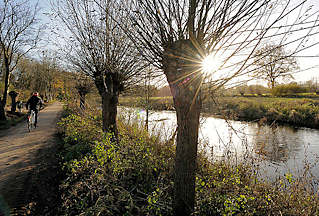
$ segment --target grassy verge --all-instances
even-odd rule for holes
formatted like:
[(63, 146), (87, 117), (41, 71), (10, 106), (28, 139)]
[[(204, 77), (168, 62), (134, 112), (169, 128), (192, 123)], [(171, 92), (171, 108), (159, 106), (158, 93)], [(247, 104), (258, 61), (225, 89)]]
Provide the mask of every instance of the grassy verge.
[[(79, 114), (69, 107), (66, 107), (63, 120), (59, 123), (64, 143), (64, 151), (62, 155), (66, 177), (60, 186), (63, 200), (60, 209), (59, 215), (172, 215), (173, 170), (175, 147), (171, 142), (162, 142), (159, 136), (151, 136), (136, 124), (126, 125), (119, 119), (118, 125), (120, 136), (118, 145), (111, 142), (108, 134), (104, 134), (101, 130), (101, 118), (99, 112)], [(256, 168), (250, 163), (240, 163), (235, 164), (227, 160), (211, 163), (203, 154), (199, 154), (196, 178), (196, 207), (194, 215), (319, 215), (319, 199), (306, 185), (308, 179), (297, 178), (288, 173), (274, 182), (258, 181)]]
[(38, 165), (32, 170), (32, 174), (28, 177), (28, 181), (26, 181), (26, 186), (27, 199), (25, 199), (29, 202), (25, 204), (23, 211), (20, 215), (36, 215), (40, 216), (44, 215), (49, 216), (56, 216), (59, 209), (61, 205), (61, 200), (60, 196), (59, 191), (60, 182), (65, 178), (63, 170), (60, 169), (61, 158), (58, 153), (62, 150), (63, 144), (60, 139), (57, 135), (52, 142), (56, 143), (48, 145), (39, 152), (36, 163)]

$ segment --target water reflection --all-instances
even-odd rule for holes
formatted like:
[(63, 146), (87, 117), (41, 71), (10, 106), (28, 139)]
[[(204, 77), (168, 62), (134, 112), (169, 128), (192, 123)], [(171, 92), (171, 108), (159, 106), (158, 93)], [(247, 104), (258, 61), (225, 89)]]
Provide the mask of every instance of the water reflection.
[(293, 158), (297, 155), (295, 154), (300, 151), (302, 147), (302, 142), (298, 136), (296, 136), (297, 130), (292, 128), (287, 127), (269, 126), (261, 126), (251, 125), (250, 128), (254, 136), (252, 136), (252, 142), (254, 146), (254, 152), (259, 155), (264, 157), (271, 162), (278, 163), (283, 162), (287, 162), (289, 158)]
[[(270, 175), (276, 173), (281, 175), (288, 172), (300, 175), (304, 172), (306, 165), (308, 170), (315, 174), (319, 175), (319, 169), (317, 165), (319, 160), (319, 130), (309, 129), (304, 128), (296, 129), (284, 126), (271, 127), (266, 125), (262, 126), (256, 123), (251, 123), (235, 121), (228, 121), (221, 119), (210, 117), (201, 117), (201, 125), (199, 133), (201, 148), (209, 152), (213, 160), (218, 160), (225, 157), (240, 159), (242, 160), (252, 156), (264, 159), (261, 164)], [(166, 140), (174, 133), (176, 127), (176, 116), (174, 112), (168, 111), (158, 111), (151, 114), (149, 118), (149, 131), (152, 133), (161, 133)], [(122, 108), (120, 110), (125, 110), (130, 112), (130, 117), (125, 117), (125, 119), (135, 119), (141, 122), (145, 119), (145, 112), (140, 109)]]

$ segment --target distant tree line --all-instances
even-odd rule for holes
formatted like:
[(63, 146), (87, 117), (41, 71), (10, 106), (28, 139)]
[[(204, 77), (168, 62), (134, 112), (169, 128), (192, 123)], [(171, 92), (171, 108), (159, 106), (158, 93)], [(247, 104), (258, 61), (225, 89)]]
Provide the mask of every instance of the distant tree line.
[(302, 93), (312, 93), (319, 94), (319, 88), (317, 79), (313, 79), (308, 81), (302, 82), (292, 82), (284, 84), (279, 84), (272, 88), (266, 87), (265, 86), (256, 84), (257, 85), (242, 85), (226, 89), (223, 90), (223, 95), (231, 96), (240, 95), (242, 96), (247, 95), (265, 96), (266, 95), (280, 96), (291, 95)]
[[(242, 85), (230, 88), (223, 88), (218, 90), (217, 94), (221, 96), (242, 96), (249, 95), (262, 96), (269, 95), (278, 96), (291, 95), (301, 93), (314, 93), (319, 94), (319, 83), (317, 77), (307, 81), (301, 82), (292, 82), (284, 84), (278, 84), (272, 88), (260, 84)], [(122, 96), (126, 96), (141, 97), (144, 95), (147, 88), (151, 89), (151, 94), (150, 92), (151, 97), (165, 97), (172, 96), (169, 86), (164, 86), (159, 88), (153, 85), (148, 86), (142, 85), (135, 85), (130, 87)]]

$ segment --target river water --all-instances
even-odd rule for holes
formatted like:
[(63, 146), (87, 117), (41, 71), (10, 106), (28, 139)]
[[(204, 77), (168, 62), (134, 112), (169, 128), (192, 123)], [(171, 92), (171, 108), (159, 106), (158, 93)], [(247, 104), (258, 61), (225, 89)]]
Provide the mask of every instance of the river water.
[[(291, 172), (295, 178), (305, 175), (313, 175), (316, 183), (319, 176), (319, 130), (304, 128), (296, 128), (285, 126), (279, 126), (273, 127), (266, 125), (261, 125), (254, 123), (235, 121), (228, 121), (218, 118), (201, 116), (201, 125), (199, 130), (200, 150), (204, 149), (213, 160), (219, 160), (227, 158), (239, 161), (244, 160), (253, 159), (254, 165), (258, 166), (262, 176), (269, 179), (273, 179)], [(151, 111), (149, 118), (149, 131), (156, 133), (160, 132), (164, 139), (169, 138), (176, 128), (176, 116), (174, 111)], [(121, 113), (125, 109), (130, 117), (124, 119), (138, 119), (141, 123), (145, 118), (145, 111), (140, 109), (122, 108)]]

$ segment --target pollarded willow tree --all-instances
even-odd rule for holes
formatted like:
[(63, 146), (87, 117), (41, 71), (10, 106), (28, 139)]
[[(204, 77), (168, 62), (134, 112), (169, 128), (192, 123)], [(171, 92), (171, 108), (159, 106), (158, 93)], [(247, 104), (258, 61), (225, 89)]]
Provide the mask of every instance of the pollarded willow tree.
[[(174, 201), (173, 206), (175, 215), (189, 215), (194, 211), (196, 158), (197, 156), (199, 120), (202, 102), (202, 85), (209, 78), (211, 84), (214, 84), (216, 88), (223, 86), (233, 78), (250, 72), (250, 67), (254, 62), (252, 55), (264, 41), (275, 40), (279, 42), (281, 46), (289, 45), (294, 46), (295, 53), (301, 50), (299, 44), (305, 42), (304, 38), (316, 33), (311, 31), (317, 23), (316, 16), (303, 16), (304, 12), (310, 14), (307, 7), (304, 11), (304, 6), (307, 0), (297, 2), (277, 0), (270, 1), (249, 0), (134, 0), (127, 4), (128, 19), (125, 25), (129, 22), (131, 26), (123, 25), (131, 39), (140, 50), (146, 60), (163, 71), (169, 84), (173, 98), (176, 111), (178, 128), (177, 132), (174, 193)], [(289, 36), (291, 32), (301, 31), (301, 28), (310, 30), (290, 40)], [(210, 70), (204, 70), (203, 61), (211, 64)]]
[(75, 88), (77, 91), (80, 97), (80, 108), (83, 110), (87, 109), (86, 108), (86, 95), (91, 92), (92, 92), (94, 84), (90, 78), (86, 76), (85, 77), (83, 73), (78, 73), (80, 74), (75, 74), (75, 78), (76, 82), (75, 84)]
[(57, 27), (67, 30), (59, 34), (63, 40), (64, 47), (59, 50), (63, 51), (62, 55), (75, 70), (82, 72), (93, 79), (102, 100), (102, 108), (103, 130), (113, 133), (117, 138), (117, 131), (116, 120), (118, 100), (119, 94), (128, 86), (139, 79), (138, 75), (142, 72), (144, 65), (138, 52), (123, 30), (118, 25), (119, 22), (125, 25), (124, 19), (126, 14), (121, 10), (120, 6), (116, 6), (112, 0), (97, 0), (93, 1), (81, 0), (59, 0), (52, 2), (54, 12), (58, 17), (62, 25)]

